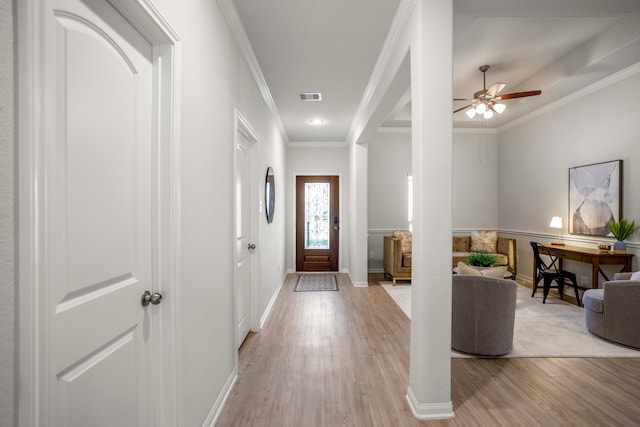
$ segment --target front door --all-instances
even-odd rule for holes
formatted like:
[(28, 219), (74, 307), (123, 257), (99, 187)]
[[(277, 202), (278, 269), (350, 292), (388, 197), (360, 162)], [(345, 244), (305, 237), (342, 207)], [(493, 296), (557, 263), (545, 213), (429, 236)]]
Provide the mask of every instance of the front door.
[(152, 46), (106, 1), (93, 1), (90, 8), (79, 0), (51, 0), (46, 10), (45, 23), (49, 36), (44, 43), (51, 78), (46, 93), (54, 98), (52, 116), (55, 133), (46, 136), (45, 175), (46, 199), (40, 212), (44, 222), (45, 244), (41, 252), (43, 305), (41, 314), (45, 318), (43, 375), (46, 393), (42, 425), (78, 427), (91, 426), (149, 426), (154, 424), (152, 375), (154, 363), (151, 341), (154, 319), (158, 318), (157, 294), (148, 306), (141, 305), (144, 291), (154, 292), (152, 212), (153, 197), (152, 96)]
[(339, 219), (339, 176), (296, 176), (296, 271), (338, 271), (340, 217)]

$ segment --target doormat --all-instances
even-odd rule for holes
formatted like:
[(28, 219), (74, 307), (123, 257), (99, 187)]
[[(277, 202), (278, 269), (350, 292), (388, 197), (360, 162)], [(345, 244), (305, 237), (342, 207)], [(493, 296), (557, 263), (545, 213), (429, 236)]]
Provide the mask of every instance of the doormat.
[(339, 291), (336, 278), (336, 275), (299, 275), (294, 291), (295, 292), (320, 291)]

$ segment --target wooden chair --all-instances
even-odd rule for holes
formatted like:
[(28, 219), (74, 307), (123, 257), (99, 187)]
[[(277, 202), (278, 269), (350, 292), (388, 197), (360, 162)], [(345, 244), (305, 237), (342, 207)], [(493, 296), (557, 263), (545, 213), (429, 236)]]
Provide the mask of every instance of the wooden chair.
[[(563, 297), (564, 285), (574, 286), (577, 303), (579, 307), (581, 305), (580, 301), (577, 278), (574, 273), (561, 269), (559, 265), (559, 258), (552, 256), (547, 248), (540, 243), (531, 240), (530, 244), (534, 253), (534, 258), (537, 265), (536, 277), (534, 279), (532, 297), (534, 296), (539, 286), (539, 282), (543, 280), (543, 302), (544, 304), (551, 288), (557, 288), (560, 294), (561, 300)], [(546, 263), (540, 255), (544, 255), (548, 260)], [(550, 286), (554, 280), (558, 284), (554, 286)]]

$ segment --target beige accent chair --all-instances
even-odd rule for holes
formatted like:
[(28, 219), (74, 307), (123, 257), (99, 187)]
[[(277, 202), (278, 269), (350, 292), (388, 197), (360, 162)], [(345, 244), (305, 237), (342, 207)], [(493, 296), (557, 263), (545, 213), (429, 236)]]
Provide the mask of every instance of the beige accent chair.
[(504, 355), (512, 351), (513, 345), (513, 340), (517, 291), (518, 286), (515, 281), (485, 276), (456, 274), (452, 278), (452, 338), (451, 345), (452, 349), (466, 353), (488, 357)]
[(607, 340), (635, 348), (640, 348), (640, 280), (631, 280), (632, 273), (624, 272), (614, 274), (614, 280), (605, 282), (602, 289), (589, 289), (583, 293), (583, 303), (587, 328), (590, 332)]
[(412, 258), (412, 236), (410, 231), (406, 230), (395, 230), (391, 236), (384, 236), (383, 257), (383, 263), (385, 276), (389, 275), (392, 278), (393, 286), (396, 286), (396, 280), (411, 280)]

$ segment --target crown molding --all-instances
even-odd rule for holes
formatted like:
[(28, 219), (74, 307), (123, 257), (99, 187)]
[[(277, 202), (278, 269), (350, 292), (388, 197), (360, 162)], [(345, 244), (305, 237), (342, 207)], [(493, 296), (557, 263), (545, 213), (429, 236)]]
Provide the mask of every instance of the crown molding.
[(493, 128), (454, 128), (453, 131), (454, 134), (472, 134), (476, 135), (481, 134), (493, 135), (497, 134), (497, 129)]
[(249, 41), (248, 37), (232, 0), (218, 0), (219, 5), (232, 33), (233, 34), (246, 61), (262, 96), (268, 108), (273, 115), (281, 135), (284, 141), (288, 142), (288, 136), (280, 115), (266, 82), (257, 59)]
[[(453, 128), (453, 134), (472, 134), (476, 135), (481, 134), (494, 135), (498, 133), (497, 129), (493, 128)], [(375, 133), (382, 134), (409, 134), (413, 131), (411, 127), (400, 127), (384, 126), (377, 129)]]
[(325, 141), (327, 142), (319, 141), (311, 141), (307, 142), (301, 141), (296, 142), (288, 142), (287, 145), (288, 148), (347, 148), (347, 143), (344, 141)]
[(618, 82), (634, 75), (640, 72), (640, 62), (637, 63), (602, 79), (553, 102), (518, 118), (498, 128), (497, 131), (500, 132), (520, 125), (524, 123), (561, 107), (593, 93), (610, 85)]
[(403, 127), (383, 126), (382, 127), (377, 128), (376, 133), (381, 134), (411, 134), (412, 132), (412, 127), (402, 126)]

